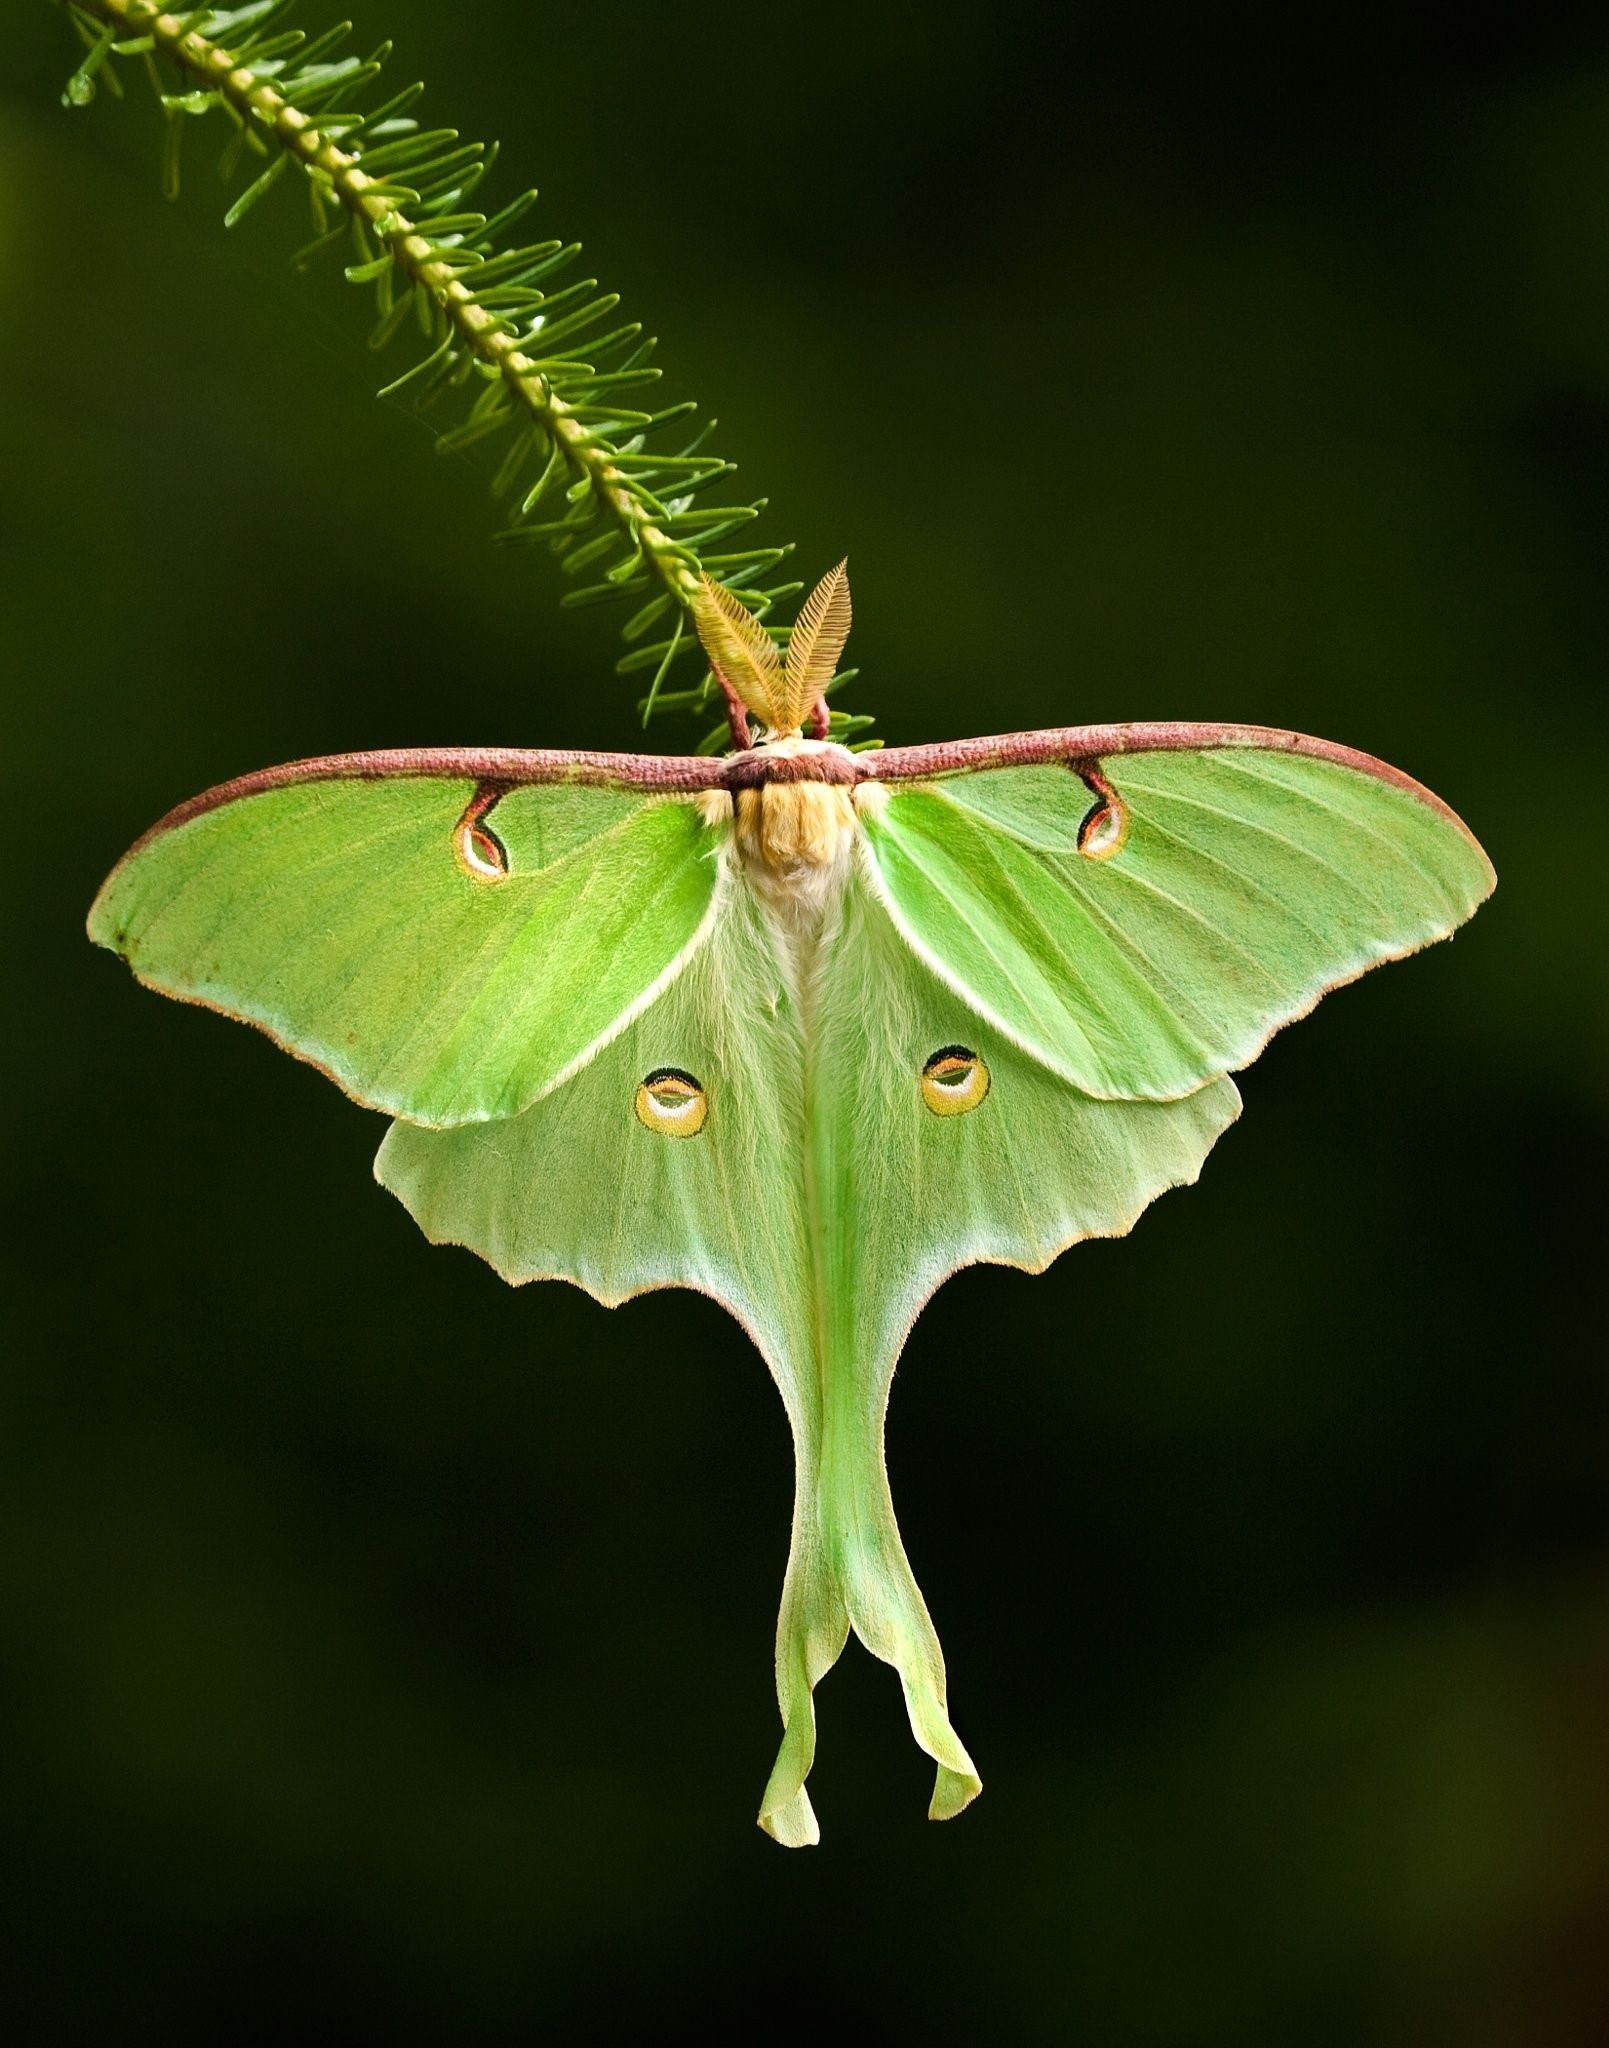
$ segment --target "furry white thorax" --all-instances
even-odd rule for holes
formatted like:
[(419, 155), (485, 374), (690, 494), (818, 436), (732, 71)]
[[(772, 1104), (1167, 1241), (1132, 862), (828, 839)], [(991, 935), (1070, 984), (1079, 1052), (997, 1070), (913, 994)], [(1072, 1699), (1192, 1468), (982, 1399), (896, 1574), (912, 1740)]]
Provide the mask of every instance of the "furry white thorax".
[[(744, 884), (752, 891), (774, 935), (797, 998), (811, 984), (821, 943), (827, 936), (851, 870), (861, 813), (887, 794), (878, 785), (799, 781), (767, 783), (714, 798), (708, 809), (732, 807), (736, 862)], [(783, 756), (846, 751), (830, 743), (791, 735), (772, 742), (766, 751)]]
[(811, 782), (769, 784), (735, 793), (735, 840), (743, 874), (774, 925), (788, 937), (815, 935), (841, 892), (848, 870), (857, 824), (850, 790), (842, 785)]

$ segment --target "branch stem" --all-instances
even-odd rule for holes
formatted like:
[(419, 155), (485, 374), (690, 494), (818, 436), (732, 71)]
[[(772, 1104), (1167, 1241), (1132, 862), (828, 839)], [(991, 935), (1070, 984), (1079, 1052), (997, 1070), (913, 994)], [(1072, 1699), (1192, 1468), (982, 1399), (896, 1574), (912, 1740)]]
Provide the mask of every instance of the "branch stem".
[(436, 303), (454, 333), (482, 362), (496, 370), (511, 399), (559, 450), (577, 481), (584, 477), (605, 513), (638, 551), (651, 573), (680, 606), (687, 606), (700, 580), (685, 551), (658, 525), (653, 507), (574, 408), (552, 389), (534, 359), (522, 349), (500, 321), (477, 303), (454, 263), (398, 203), (393, 187), (363, 170), (360, 157), (320, 130), (318, 121), (214, 42), (153, 0), (77, 0), (80, 12), (102, 19), (121, 34), (149, 38), (198, 89), (218, 94), (254, 135), (321, 177), (343, 208), (388, 252), (402, 276)]

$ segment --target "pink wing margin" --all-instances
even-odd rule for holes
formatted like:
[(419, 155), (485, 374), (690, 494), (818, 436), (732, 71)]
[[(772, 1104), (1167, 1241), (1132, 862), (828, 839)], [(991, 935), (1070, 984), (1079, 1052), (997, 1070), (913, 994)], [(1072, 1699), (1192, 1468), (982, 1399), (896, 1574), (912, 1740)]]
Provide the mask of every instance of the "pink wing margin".
[(671, 795), (753, 787), (772, 780), (898, 783), (977, 771), (1056, 762), (1084, 770), (1125, 754), (1251, 748), (1322, 759), (1397, 787), (1443, 816), (1478, 848), (1474, 835), (1448, 804), (1408, 774), (1364, 752), (1287, 729), (1244, 724), (1157, 722), (1077, 726), (972, 738), (853, 754), (833, 745), (812, 753), (771, 757), (764, 747), (715, 757), (533, 749), (415, 748), (333, 754), (286, 763), (229, 780), (178, 805), (140, 837), (125, 860), (157, 837), (218, 807), (284, 786), (318, 781), (411, 778), (454, 779), (503, 790), (537, 784), (569, 784)]
[(1485, 858), (1474, 833), (1448, 804), (1409, 774), (1365, 752), (1289, 729), (1229, 723), (1140, 722), (1051, 729), (891, 749), (864, 756), (863, 778), (897, 783), (971, 771), (1060, 762), (1074, 768), (1092, 768), (1115, 756), (1160, 752), (1201, 752), (1232, 748), (1258, 749), (1319, 759), (1368, 776), (1409, 793), (1454, 825)]
[(213, 787), (177, 805), (142, 834), (123, 858), (130, 859), (149, 843), (189, 821), (231, 803), (280, 788), (323, 781), (425, 779), (468, 781), (484, 789), (508, 790), (527, 785), (558, 784), (639, 790), (645, 793), (691, 793), (724, 786), (725, 759), (537, 749), (458, 748), (405, 748), (310, 757), (245, 774)]

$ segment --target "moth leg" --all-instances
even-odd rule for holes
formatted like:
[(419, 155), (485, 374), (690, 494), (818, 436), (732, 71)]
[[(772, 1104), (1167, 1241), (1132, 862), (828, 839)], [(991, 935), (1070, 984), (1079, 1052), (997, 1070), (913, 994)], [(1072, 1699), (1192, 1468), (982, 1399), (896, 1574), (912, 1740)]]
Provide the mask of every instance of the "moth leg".
[(721, 690), (726, 708), (729, 726), (734, 746), (741, 750), (748, 750), (753, 743), (747, 708), (742, 697), (724, 672), (720, 662), (706, 649), (711, 673)]

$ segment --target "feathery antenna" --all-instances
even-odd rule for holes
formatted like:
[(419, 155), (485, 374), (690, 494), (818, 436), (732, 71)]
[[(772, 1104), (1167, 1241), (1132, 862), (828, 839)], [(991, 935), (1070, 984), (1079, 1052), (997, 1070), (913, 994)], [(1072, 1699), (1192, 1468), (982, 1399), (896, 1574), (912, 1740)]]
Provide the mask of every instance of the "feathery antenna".
[(827, 728), (826, 692), (832, 685), (852, 623), (852, 610), (846, 560), (842, 561), (820, 581), (803, 605), (787, 641), (786, 668), (800, 716), (806, 707), (813, 708), (824, 733)]

